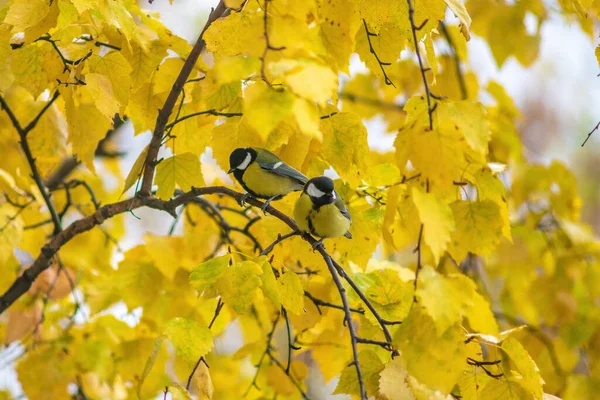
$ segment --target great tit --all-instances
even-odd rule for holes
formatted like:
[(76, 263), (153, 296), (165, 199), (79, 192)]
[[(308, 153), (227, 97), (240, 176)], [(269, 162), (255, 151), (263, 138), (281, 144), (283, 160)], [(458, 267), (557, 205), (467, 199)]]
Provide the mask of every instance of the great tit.
[(263, 148), (252, 148), (238, 148), (233, 151), (230, 156), (230, 169), (227, 173), (232, 173), (236, 179), (247, 192), (240, 202), (243, 204), (246, 198), (249, 196), (267, 200), (262, 208), (263, 212), (272, 200), (278, 200), (282, 198), (287, 194), (294, 191), (301, 191), (308, 180), (308, 178), (298, 171), (285, 163), (272, 153)]
[(351, 218), (347, 208), (343, 200), (335, 191), (333, 181), (329, 178), (323, 176), (310, 179), (305, 186), (302, 194), (296, 202), (294, 213), (295, 220), (301, 230), (308, 232), (320, 239), (315, 246), (321, 245), (324, 238), (332, 238), (342, 236), (350, 239), (353, 237), (349, 231), (351, 223)]

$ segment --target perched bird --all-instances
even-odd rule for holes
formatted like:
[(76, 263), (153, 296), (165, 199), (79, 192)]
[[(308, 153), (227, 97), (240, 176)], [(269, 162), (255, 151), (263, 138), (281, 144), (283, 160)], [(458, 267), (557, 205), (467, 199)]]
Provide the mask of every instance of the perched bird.
[(283, 162), (275, 155), (263, 148), (238, 148), (233, 151), (230, 156), (230, 169), (227, 173), (232, 173), (236, 179), (247, 192), (240, 202), (243, 204), (247, 197), (249, 196), (267, 200), (262, 208), (263, 212), (272, 200), (278, 200), (282, 198), (287, 194), (294, 191), (301, 191), (308, 180), (308, 178), (292, 167)]
[(305, 186), (303, 192), (295, 204), (294, 217), (300, 229), (320, 238), (315, 247), (321, 244), (323, 239), (344, 236), (350, 239), (353, 237), (349, 231), (351, 223), (351, 218), (343, 199), (335, 192), (333, 180), (324, 176), (310, 179)]

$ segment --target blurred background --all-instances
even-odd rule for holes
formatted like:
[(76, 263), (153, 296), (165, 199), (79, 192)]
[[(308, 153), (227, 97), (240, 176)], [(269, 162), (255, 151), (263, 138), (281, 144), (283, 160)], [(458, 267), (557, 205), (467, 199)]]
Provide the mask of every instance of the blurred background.
[[(487, 43), (473, 34), (467, 45), (469, 62), (468, 69), (476, 73), (480, 87), (485, 87), (488, 81), (494, 80), (503, 85), (521, 112), (519, 130), (527, 159), (532, 162), (547, 164), (556, 159), (564, 161), (577, 176), (580, 194), (583, 200), (582, 219), (593, 227), (596, 233), (600, 233), (600, 132), (596, 132), (584, 147), (580, 146), (588, 134), (600, 119), (600, 70), (594, 52), (599, 41), (597, 36), (594, 41), (582, 30), (577, 22), (568, 20), (558, 12), (553, 12), (553, 1), (547, 3), (548, 17), (540, 25), (533, 15), (526, 15), (525, 26), (531, 35), (539, 30), (541, 38), (537, 60), (525, 67), (511, 56), (499, 67)], [(204, 25), (212, 6), (217, 5), (217, 0), (174, 0), (172, 5), (166, 0), (154, 0), (153, 4), (139, 1), (141, 7), (161, 14), (162, 22), (176, 34), (193, 43)], [(137, 214), (142, 220), (134, 220), (133, 216), (126, 215), (127, 236), (119, 245), (124, 251), (142, 242), (144, 233), (165, 234), (170, 225), (171, 217), (149, 210), (140, 210)], [(120, 162), (124, 175), (130, 170), (137, 156), (150, 139), (150, 132), (133, 137), (132, 126), (128, 122), (120, 129), (116, 139), (121, 148), (131, 150)], [(376, 118), (365, 122), (369, 132), (369, 143), (373, 148), (383, 151), (393, 151), (394, 133), (385, 133), (385, 126)], [(12, 366), (0, 363), (0, 389), (8, 388), (14, 393), (21, 393)], [(211, 176), (227, 181), (225, 174), (217, 170), (209, 150), (203, 157), (203, 171), (209, 185)], [(138, 316), (128, 312), (124, 306), (111, 311), (133, 324)], [(351, 75), (365, 70), (364, 64), (354, 56), (351, 67)], [(455, 17), (449, 13), (447, 21), (456, 21)], [(228, 339), (226, 334), (221, 340), (226, 347)], [(331, 392), (332, 382), (322, 393)], [(6, 351), (0, 352), (0, 360), (5, 359)], [(119, 261), (122, 254), (115, 254), (115, 262)], [(315, 393), (313, 398), (322, 398)], [(345, 396), (333, 396), (341, 399)]]

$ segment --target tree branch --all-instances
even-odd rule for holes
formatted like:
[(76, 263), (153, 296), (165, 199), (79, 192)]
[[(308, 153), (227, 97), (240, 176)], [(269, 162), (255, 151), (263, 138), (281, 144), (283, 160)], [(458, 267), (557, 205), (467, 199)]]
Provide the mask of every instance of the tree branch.
[(431, 93), (428, 81), (426, 75), (426, 70), (424, 67), (419, 48), (417, 36), (417, 31), (423, 28), (423, 27), (427, 21), (426, 19), (418, 28), (415, 24), (414, 17), (415, 11), (411, 0), (407, 0), (409, 11), (409, 19), (411, 27), (414, 45), (422, 77), (423, 83), (425, 88), (428, 111), (429, 119), (429, 127), (431, 131), (433, 128), (433, 112), (436, 108), (431, 106), (431, 97), (434, 97)]
[(216, 8), (212, 10), (206, 23), (197, 41), (185, 62), (175, 82), (172, 87), (164, 104), (158, 115), (154, 131), (148, 149), (141, 186), (139, 194), (144, 197), (150, 197), (157, 156), (159, 151), (168, 120), (172, 112), (176, 102), (199, 57), (205, 46), (205, 42), (203, 36), (205, 32), (213, 22), (222, 16), (227, 11), (224, 1), (220, 0)]
[(276, 245), (285, 240), (293, 236), (299, 235), (301, 233), (298, 231), (293, 231), (289, 233), (284, 235), (278, 234), (278, 235), (277, 239), (261, 252), (260, 255), (266, 255), (271, 252)]
[(600, 128), (600, 120), (593, 129), (588, 133), (586, 138), (582, 144), (581, 143), (581, 147), (584, 147), (587, 142), (590, 138), (594, 132)]
[[(208, 365), (203, 355), (197, 361), (190, 374), (187, 381), (186, 386), (186, 390), (188, 390), (189, 391), (191, 384), (192, 379), (197, 369), (201, 362), (204, 362), (207, 367), (208, 367)], [(208, 326), (208, 329), (211, 329), (216, 319), (220, 313), (225, 303), (219, 297), (218, 301), (213, 317), (211, 321)]]
[(31, 169), (33, 178), (39, 190), (50, 213), (54, 226), (54, 235), (55, 235), (62, 230), (61, 222), (40, 175), (35, 162), (36, 161), (31, 151), (27, 138), (28, 133), (34, 128), (43, 115), (50, 107), (59, 96), (59, 92), (57, 90), (53, 96), (40, 111), (32, 121), (24, 128), (22, 128), (12, 111), (4, 99), (0, 95), (0, 103), (9, 116), (12, 122), (20, 137), (19, 143), (26, 157)]
[(373, 54), (377, 61), (383, 74), (386, 85), (390, 85), (396, 87), (389, 77), (388, 77), (386, 72), (384, 66), (388, 66), (392, 64), (389, 62), (382, 62), (374, 49), (371, 42), (371, 37), (374, 36), (378, 36), (378, 35), (369, 31), (367, 24), (364, 18), (362, 20), (369, 45), (370, 53)]
[(357, 342), (358, 344), (358, 337), (353, 324), (351, 312), (345, 290), (338, 275), (337, 271), (333, 264), (331, 257), (328, 255), (324, 258), (331, 275), (340, 295), (344, 309), (346, 323), (351, 339), (351, 343), (353, 355), (353, 363), (356, 369), (360, 392), (360, 396), (361, 400), (366, 400), (368, 399), (359, 360), (358, 355)]
[[(4, 311), (21, 296), (26, 293), (37, 276), (47, 268), (51, 259), (59, 250), (63, 246), (77, 235), (90, 230), (113, 216), (142, 207), (146, 207), (167, 212), (173, 216), (177, 217), (176, 208), (197, 201), (199, 196), (218, 194), (229, 196), (239, 201), (243, 198), (243, 194), (222, 186), (214, 186), (212, 187), (193, 188), (189, 191), (181, 194), (168, 201), (158, 199), (152, 196), (146, 197), (139, 195), (124, 201), (103, 206), (90, 216), (76, 221), (64, 230), (52, 238), (42, 249), (41, 253), (33, 263), (11, 286), (0, 299), (0, 314)], [(390, 349), (392, 349), (391, 336), (386, 325), (398, 323), (384, 320), (365, 295), (338, 263), (332, 259), (323, 246), (318, 246), (317, 249), (326, 263), (342, 299), (343, 306), (351, 337), (357, 373), (361, 373), (356, 350), (357, 336), (351, 321), (350, 313), (355, 310), (350, 309), (344, 288), (341, 283), (339, 275), (345, 279), (375, 317), (381, 326)], [(293, 219), (269, 205), (265, 211), (282, 221), (293, 231), (300, 231)], [(259, 200), (249, 197), (246, 202), (255, 207), (262, 208), (264, 204)], [(317, 241), (311, 236), (307, 234), (300, 236), (314, 248)], [(250, 219), (245, 229), (258, 219)], [(394, 355), (396, 350), (392, 350)]]

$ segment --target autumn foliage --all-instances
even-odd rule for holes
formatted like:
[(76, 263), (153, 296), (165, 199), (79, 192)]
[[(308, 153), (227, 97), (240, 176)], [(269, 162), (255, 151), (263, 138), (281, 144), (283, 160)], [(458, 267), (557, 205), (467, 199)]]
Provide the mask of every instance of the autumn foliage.
[[(23, 395), (30, 399), (152, 399), (156, 398), (269, 399), (321, 399), (333, 393), (364, 399), (593, 399), (600, 391), (600, 250), (598, 240), (580, 218), (581, 203), (573, 173), (558, 160), (542, 166), (526, 162), (516, 124), (521, 114), (502, 86), (493, 80), (482, 84), (470, 67), (466, 43), (474, 34), (487, 42), (499, 66), (511, 57), (528, 66), (537, 56), (541, 33), (525, 29), (524, 17), (531, 14), (540, 24), (553, 13), (578, 21), (585, 32), (593, 36), (593, 21), (600, 16), (599, 1), (563, 0), (548, 9), (543, 1), (441, 0), (226, 0), (215, 6), (194, 46), (167, 30), (158, 16), (132, 0), (0, 0), (0, 338), (5, 345), (0, 368), (14, 368)], [(297, 192), (271, 204), (263, 215), (258, 199), (239, 205), (243, 190), (226, 177), (231, 150), (246, 146), (264, 147), (309, 177), (330, 173), (352, 216), (351, 238), (325, 239), (325, 248), (312, 249), (315, 239), (298, 230), (291, 216)], [(370, 148), (364, 121), (375, 118), (396, 141), (384, 153)], [(146, 147), (135, 155), (127, 140), (115, 140), (128, 126), (136, 135), (151, 131)], [(154, 220), (163, 221), (136, 246), (125, 240)], [(365, 71), (349, 74), (351, 56), (364, 63)], [(137, 161), (125, 172), (119, 161), (128, 155)], [(21, 395), (3, 391), (0, 399)]]

